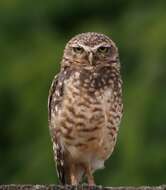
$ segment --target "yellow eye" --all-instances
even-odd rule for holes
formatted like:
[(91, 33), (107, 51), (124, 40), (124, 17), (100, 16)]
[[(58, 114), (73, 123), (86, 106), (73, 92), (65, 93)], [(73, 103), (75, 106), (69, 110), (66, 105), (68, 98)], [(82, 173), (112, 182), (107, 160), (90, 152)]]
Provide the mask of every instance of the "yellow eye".
[(110, 49), (110, 47), (106, 47), (102, 46), (98, 48), (98, 52), (103, 53), (107, 53)]
[(73, 51), (76, 53), (81, 53), (85, 50), (81, 47), (79, 46), (75, 47), (73, 47)]

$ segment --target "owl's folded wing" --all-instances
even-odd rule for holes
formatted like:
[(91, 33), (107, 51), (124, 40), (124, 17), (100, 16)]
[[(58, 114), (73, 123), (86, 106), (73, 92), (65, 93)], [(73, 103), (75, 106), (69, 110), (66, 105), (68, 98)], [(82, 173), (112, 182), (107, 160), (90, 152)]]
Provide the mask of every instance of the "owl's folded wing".
[(67, 70), (62, 70), (59, 74), (54, 77), (52, 84), (49, 91), (48, 102), (48, 118), (49, 126), (51, 137), (53, 144), (54, 158), (56, 162), (56, 166), (59, 179), (63, 185), (64, 184), (65, 184), (66, 179), (65, 168), (65, 157), (63, 148), (60, 143), (59, 136), (59, 130), (58, 126), (55, 125), (58, 115), (58, 110), (62, 109), (61, 108), (64, 94), (64, 89), (65, 81), (69, 78), (71, 73), (70, 70), (66, 69)]

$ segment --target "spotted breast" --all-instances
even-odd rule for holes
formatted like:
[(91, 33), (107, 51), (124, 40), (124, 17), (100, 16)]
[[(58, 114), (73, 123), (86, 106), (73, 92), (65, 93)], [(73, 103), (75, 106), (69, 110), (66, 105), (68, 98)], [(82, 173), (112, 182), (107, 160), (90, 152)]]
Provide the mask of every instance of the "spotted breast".
[(109, 157), (113, 150), (116, 140), (118, 128), (118, 125), (120, 121), (122, 109), (121, 98), (121, 81), (114, 68), (107, 67), (103, 67), (96, 70), (87, 69), (83, 69), (80, 73), (76, 69), (71, 76), (65, 81), (64, 90), (64, 94), (61, 109), (59, 109), (57, 116), (56, 124), (54, 125), (58, 126), (60, 133), (60, 141), (63, 148), (69, 152), (70, 152), (71, 158), (77, 162), (91, 162), (93, 166), (92, 167), (94, 170), (103, 166), (104, 161)]

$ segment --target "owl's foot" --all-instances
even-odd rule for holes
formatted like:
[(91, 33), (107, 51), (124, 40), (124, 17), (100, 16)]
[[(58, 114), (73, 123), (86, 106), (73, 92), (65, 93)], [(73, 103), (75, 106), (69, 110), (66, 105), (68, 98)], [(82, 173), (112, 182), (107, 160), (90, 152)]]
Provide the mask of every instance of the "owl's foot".
[(88, 185), (90, 186), (94, 186), (95, 184), (94, 178), (92, 174), (92, 170), (91, 170), (90, 166), (86, 166), (85, 168), (85, 172), (87, 179)]
[(70, 173), (70, 177), (71, 185), (78, 185), (78, 182), (76, 170), (76, 166), (73, 164), (71, 164)]
[(89, 178), (88, 179), (88, 185), (90, 186), (94, 186), (95, 184), (93, 176)]
[(78, 183), (76, 177), (73, 175), (71, 175), (71, 185), (78, 185)]

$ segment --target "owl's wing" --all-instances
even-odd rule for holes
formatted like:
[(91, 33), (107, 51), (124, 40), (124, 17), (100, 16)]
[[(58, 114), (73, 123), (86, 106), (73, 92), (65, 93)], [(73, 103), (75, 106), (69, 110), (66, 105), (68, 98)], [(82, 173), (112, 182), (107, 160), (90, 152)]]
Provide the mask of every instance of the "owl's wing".
[(54, 92), (55, 92), (58, 80), (58, 75), (56, 75), (53, 80), (51, 86), (49, 90), (48, 101), (48, 120), (50, 125), (51, 117), (51, 109), (52, 105), (51, 107), (52, 103), (52, 100)]
[(59, 134), (58, 130), (58, 126), (55, 126), (55, 121), (57, 114), (58, 111), (61, 107), (62, 102), (64, 93), (64, 88), (65, 82), (69, 77), (71, 73), (70, 70), (62, 70), (59, 74), (54, 77), (52, 84), (49, 91), (48, 104), (48, 119), (50, 132), (53, 144), (54, 156), (54, 158), (56, 162), (56, 166), (59, 179), (63, 185), (64, 184), (65, 184), (66, 179), (65, 168), (65, 159), (63, 147), (61, 146), (58, 134)]
[(51, 120), (52, 113), (53, 111), (55, 115), (55, 106), (56, 108), (59, 104), (62, 98), (63, 93), (62, 82), (60, 86), (59, 84), (59, 74), (57, 74), (54, 78), (52, 82), (51, 86), (49, 90), (48, 103), (48, 116), (49, 126), (50, 128)]

